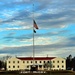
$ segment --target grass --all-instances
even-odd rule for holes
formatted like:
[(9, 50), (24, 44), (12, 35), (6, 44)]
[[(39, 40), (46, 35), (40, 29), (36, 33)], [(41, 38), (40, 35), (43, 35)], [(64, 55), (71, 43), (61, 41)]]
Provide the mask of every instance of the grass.
[(49, 71), (46, 73), (24, 73), (26, 74), (23, 73), (19, 74), (13, 71), (11, 72), (4, 71), (6, 72), (0, 72), (0, 75), (75, 75), (75, 72), (73, 71)]
[[(1, 75), (63, 75), (63, 73), (60, 74), (60, 73), (56, 74), (0, 74)], [(75, 75), (75, 73), (64, 73), (64, 75)]]

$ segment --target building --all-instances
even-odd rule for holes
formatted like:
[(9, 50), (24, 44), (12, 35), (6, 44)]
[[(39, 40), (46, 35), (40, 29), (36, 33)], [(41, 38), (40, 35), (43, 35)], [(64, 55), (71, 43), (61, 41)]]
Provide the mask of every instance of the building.
[[(47, 69), (50, 70), (48, 69), (57, 70), (65, 70), (66, 68), (66, 60), (64, 58), (54, 57), (35, 57), (34, 59), (34, 63), (38, 70), (43, 70)], [(33, 65), (33, 57), (14, 57), (10, 58), (6, 61), (7, 63), (7, 70), (30, 70)], [(49, 68), (49, 65), (47, 66), (46, 64), (51, 64)]]

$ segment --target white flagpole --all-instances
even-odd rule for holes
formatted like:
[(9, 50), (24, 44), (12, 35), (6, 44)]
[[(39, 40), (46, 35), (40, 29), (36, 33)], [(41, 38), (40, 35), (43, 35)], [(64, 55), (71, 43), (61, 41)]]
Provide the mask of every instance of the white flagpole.
[[(35, 51), (34, 40), (34, 21), (33, 24), (33, 65), (34, 67), (34, 63)], [(34, 3), (33, 5), (33, 22), (34, 20)]]

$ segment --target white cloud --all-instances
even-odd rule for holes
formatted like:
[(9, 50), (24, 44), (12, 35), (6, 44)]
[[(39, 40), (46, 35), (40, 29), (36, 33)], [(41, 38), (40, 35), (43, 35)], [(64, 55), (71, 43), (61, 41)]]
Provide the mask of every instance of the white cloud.
[(3, 16), (7, 19), (9, 19), (13, 17), (15, 13), (16, 10), (10, 10), (4, 9), (2, 13), (1, 11), (2, 16)]
[(21, 27), (16, 27), (8, 28), (10, 27), (6, 28), (0, 28), (0, 31), (4, 31), (13, 30), (27, 30), (32, 28), (27, 26), (23, 26)]
[[(34, 40), (35, 45), (45, 45), (54, 44), (59, 42), (63, 40), (65, 38), (63, 37), (56, 37), (55, 39), (55, 35), (54, 37), (35, 37)], [(27, 39), (20, 40), (20, 42), (23, 42), (27, 44), (28, 42), (28, 46), (30, 43), (32, 46), (33, 40), (33, 38), (29, 39), (25, 40)]]

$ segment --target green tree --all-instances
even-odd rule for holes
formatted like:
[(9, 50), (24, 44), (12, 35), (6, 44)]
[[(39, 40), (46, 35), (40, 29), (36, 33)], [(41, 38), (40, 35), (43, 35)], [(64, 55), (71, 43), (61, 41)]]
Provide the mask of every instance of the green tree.
[(44, 66), (48, 69), (46, 70), (50, 69), (51, 71), (52, 65), (51, 59), (50, 61), (45, 63)]

